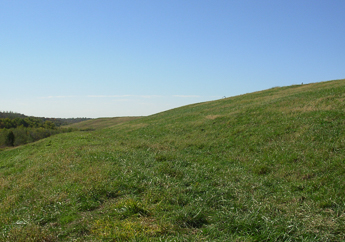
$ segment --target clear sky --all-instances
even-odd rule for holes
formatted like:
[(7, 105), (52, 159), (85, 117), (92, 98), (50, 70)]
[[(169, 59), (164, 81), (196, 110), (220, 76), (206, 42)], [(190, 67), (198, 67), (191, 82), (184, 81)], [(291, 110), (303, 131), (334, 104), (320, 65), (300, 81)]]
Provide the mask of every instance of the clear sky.
[(152, 0), (143, 1), (133, 0), (29, 0), (0, 0), (0, 111), (12, 111), (34, 116), (57, 117), (105, 117), (147, 115), (188, 104), (218, 99), (275, 87), (345, 78), (345, 0)]

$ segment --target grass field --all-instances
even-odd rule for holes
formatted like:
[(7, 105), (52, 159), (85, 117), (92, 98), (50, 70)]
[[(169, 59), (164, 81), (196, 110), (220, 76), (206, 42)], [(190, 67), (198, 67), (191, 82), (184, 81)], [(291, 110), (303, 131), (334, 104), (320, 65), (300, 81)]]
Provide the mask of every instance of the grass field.
[(0, 152), (0, 239), (4, 241), (345, 241), (345, 79), (326, 82), (276, 88), (234, 97), (182, 107), (90, 132), (76, 132), (57, 135), (31, 144)]

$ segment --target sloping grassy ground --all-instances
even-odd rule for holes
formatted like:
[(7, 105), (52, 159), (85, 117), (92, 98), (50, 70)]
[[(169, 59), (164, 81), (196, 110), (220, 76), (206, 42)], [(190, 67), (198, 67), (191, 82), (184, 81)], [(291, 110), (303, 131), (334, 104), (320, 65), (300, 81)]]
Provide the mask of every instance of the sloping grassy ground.
[(64, 126), (66, 128), (74, 128), (84, 130), (95, 130), (113, 126), (118, 124), (130, 121), (136, 119), (141, 118), (139, 117), (115, 117), (113, 118), (102, 118), (92, 119), (76, 123)]
[(54, 136), (36, 143), (0, 152), (0, 235), (3, 241), (322, 241), (345, 241), (345, 80), (327, 82), (277, 88), (220, 100), (183, 107), (96, 131), (69, 133)]

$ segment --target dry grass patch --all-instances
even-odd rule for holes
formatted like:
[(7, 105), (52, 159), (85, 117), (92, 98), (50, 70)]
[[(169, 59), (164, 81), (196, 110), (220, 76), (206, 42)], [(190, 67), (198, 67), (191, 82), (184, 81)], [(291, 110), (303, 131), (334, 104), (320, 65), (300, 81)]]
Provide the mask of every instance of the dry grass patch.
[(56, 236), (49, 231), (49, 230), (33, 224), (27, 224), (29, 225), (19, 223), (13, 227), (12, 228), (7, 235), (5, 241), (27, 242), (37, 242), (41, 241), (48, 242), (58, 241)]
[(223, 115), (210, 115), (206, 116), (206, 120), (207, 119), (213, 120), (219, 117), (223, 117)]

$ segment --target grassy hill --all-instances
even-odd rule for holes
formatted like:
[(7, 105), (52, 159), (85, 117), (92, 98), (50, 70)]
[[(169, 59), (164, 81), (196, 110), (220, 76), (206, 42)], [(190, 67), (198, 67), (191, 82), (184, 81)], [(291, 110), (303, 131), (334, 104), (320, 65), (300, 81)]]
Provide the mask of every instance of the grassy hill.
[(109, 127), (122, 123), (130, 121), (141, 117), (115, 117), (113, 118), (102, 118), (92, 119), (64, 126), (64, 127), (68, 128), (68, 127), (80, 129), (85, 130), (89, 130), (87, 129), (93, 130), (102, 129), (108, 127)]
[(277, 88), (205, 103), (194, 104), (91, 132), (80, 132), (61, 134), (24, 146), (0, 152), (0, 238), (4, 241), (237, 241), (345, 241), (345, 79), (327, 82)]

